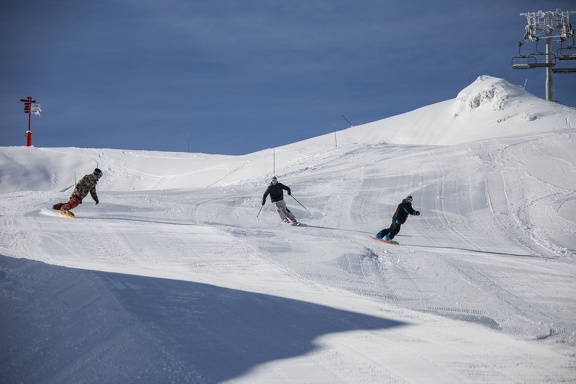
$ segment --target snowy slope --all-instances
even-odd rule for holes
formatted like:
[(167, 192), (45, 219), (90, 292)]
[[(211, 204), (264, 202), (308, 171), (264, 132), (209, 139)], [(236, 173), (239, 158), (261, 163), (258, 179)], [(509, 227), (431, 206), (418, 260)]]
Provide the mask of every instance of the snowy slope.
[[(384, 141), (395, 144), (434, 145), (453, 145), (486, 139), (561, 130), (574, 127), (574, 109), (545, 101), (534, 96), (524, 90), (501, 79), (488, 76), (480, 76), (477, 80), (458, 94), (456, 98), (418, 109), (411, 112), (349, 129), (339, 133), (337, 139), (337, 143), (370, 143)], [(334, 143), (334, 139), (328, 135), (325, 137), (312, 139), (295, 145), (307, 144)]]
[[(450, 383), (475, 382), (551, 383), (576, 381), (576, 300), (576, 110), (540, 100), (501, 79), (483, 76), (453, 99), (398, 116), (336, 133), (326, 135), (272, 150), (237, 156), (68, 148), (0, 147), (0, 306), (0, 382), (66, 382), (333, 383)], [(76, 210), (76, 220), (41, 215), (43, 208), (68, 197), (76, 180), (97, 166), (106, 172), (98, 187), (101, 204), (95, 207), (89, 196)], [(269, 203), (260, 212), (262, 194), (272, 173), (289, 186), (304, 208), (288, 195), (284, 200), (305, 226), (291, 227), (281, 223)], [(395, 207), (409, 193), (423, 216), (409, 218), (397, 239), (403, 245), (395, 247), (377, 243), (368, 237), (388, 224)]]

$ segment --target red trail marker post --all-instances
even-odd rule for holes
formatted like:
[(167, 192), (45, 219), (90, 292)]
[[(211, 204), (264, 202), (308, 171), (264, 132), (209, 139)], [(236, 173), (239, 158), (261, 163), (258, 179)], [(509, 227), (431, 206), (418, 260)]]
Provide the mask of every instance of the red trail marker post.
[(41, 108), (40, 104), (35, 101), (32, 97), (28, 96), (28, 97), (24, 99), (19, 100), (24, 103), (24, 113), (28, 114), (28, 129), (25, 134), (26, 146), (32, 146), (31, 120), (31, 116), (32, 114), (40, 116)]

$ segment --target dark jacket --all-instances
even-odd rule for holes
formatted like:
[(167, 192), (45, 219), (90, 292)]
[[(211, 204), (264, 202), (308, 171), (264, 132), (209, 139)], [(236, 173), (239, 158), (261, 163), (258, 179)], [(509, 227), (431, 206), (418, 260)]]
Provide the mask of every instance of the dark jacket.
[(98, 180), (91, 174), (87, 174), (77, 184), (72, 194), (72, 197), (76, 197), (81, 201), (90, 193), (94, 201), (98, 203), (98, 197), (96, 191), (96, 185)]
[(278, 182), (274, 185), (273, 183), (270, 183), (263, 196), (262, 205), (264, 205), (266, 201), (267, 196), (270, 195), (271, 201), (273, 203), (278, 201), (283, 200), (283, 190), (286, 190), (288, 193), (288, 195), (291, 195), (291, 191), (289, 187), (284, 185), (283, 184)]
[(409, 215), (413, 215), (417, 214), (417, 211), (412, 208), (412, 204), (405, 199), (398, 206), (396, 211), (393, 216), (392, 221), (395, 222), (398, 220), (400, 224), (403, 224), (406, 220), (408, 216)]

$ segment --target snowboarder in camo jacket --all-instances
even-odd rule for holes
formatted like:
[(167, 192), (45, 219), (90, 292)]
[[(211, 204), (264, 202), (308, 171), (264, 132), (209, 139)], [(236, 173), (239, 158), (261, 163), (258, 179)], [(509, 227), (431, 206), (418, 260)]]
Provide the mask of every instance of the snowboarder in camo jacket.
[(408, 215), (420, 215), (420, 212), (413, 209), (412, 204), (413, 199), (410, 194), (407, 198), (403, 199), (401, 203), (398, 206), (392, 218), (392, 223), (390, 227), (382, 230), (375, 235), (379, 239), (384, 239), (390, 241), (399, 233), (401, 226), (407, 219)]
[(268, 195), (270, 195), (271, 201), (275, 206), (278, 213), (281, 219), (286, 223), (290, 223), (290, 219), (293, 225), (298, 225), (297, 219), (287, 207), (283, 199), (283, 190), (287, 191), (288, 195), (291, 195), (291, 191), (289, 187), (281, 183), (279, 183), (275, 175), (265, 192), (263, 196), (262, 205), (265, 205), (266, 201)]
[(99, 201), (96, 190), (96, 185), (99, 179), (102, 177), (103, 173), (99, 168), (96, 168), (92, 174), (85, 175), (77, 184), (68, 202), (55, 204), (53, 207), (54, 210), (69, 211), (81, 204), (83, 199), (90, 193), (92, 198), (96, 204), (99, 204)]

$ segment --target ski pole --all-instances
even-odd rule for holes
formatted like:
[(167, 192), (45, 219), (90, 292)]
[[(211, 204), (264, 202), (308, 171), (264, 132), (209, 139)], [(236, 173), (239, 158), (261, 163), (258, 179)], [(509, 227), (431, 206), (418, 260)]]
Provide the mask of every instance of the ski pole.
[(261, 211), (264, 205), (263, 204), (260, 208), (260, 209), (256, 217), (258, 218)]
[(309, 212), (307, 208), (300, 203), (294, 196), (290, 195), (297, 203), (298, 201), (298, 205), (299, 203), (305, 210)]

